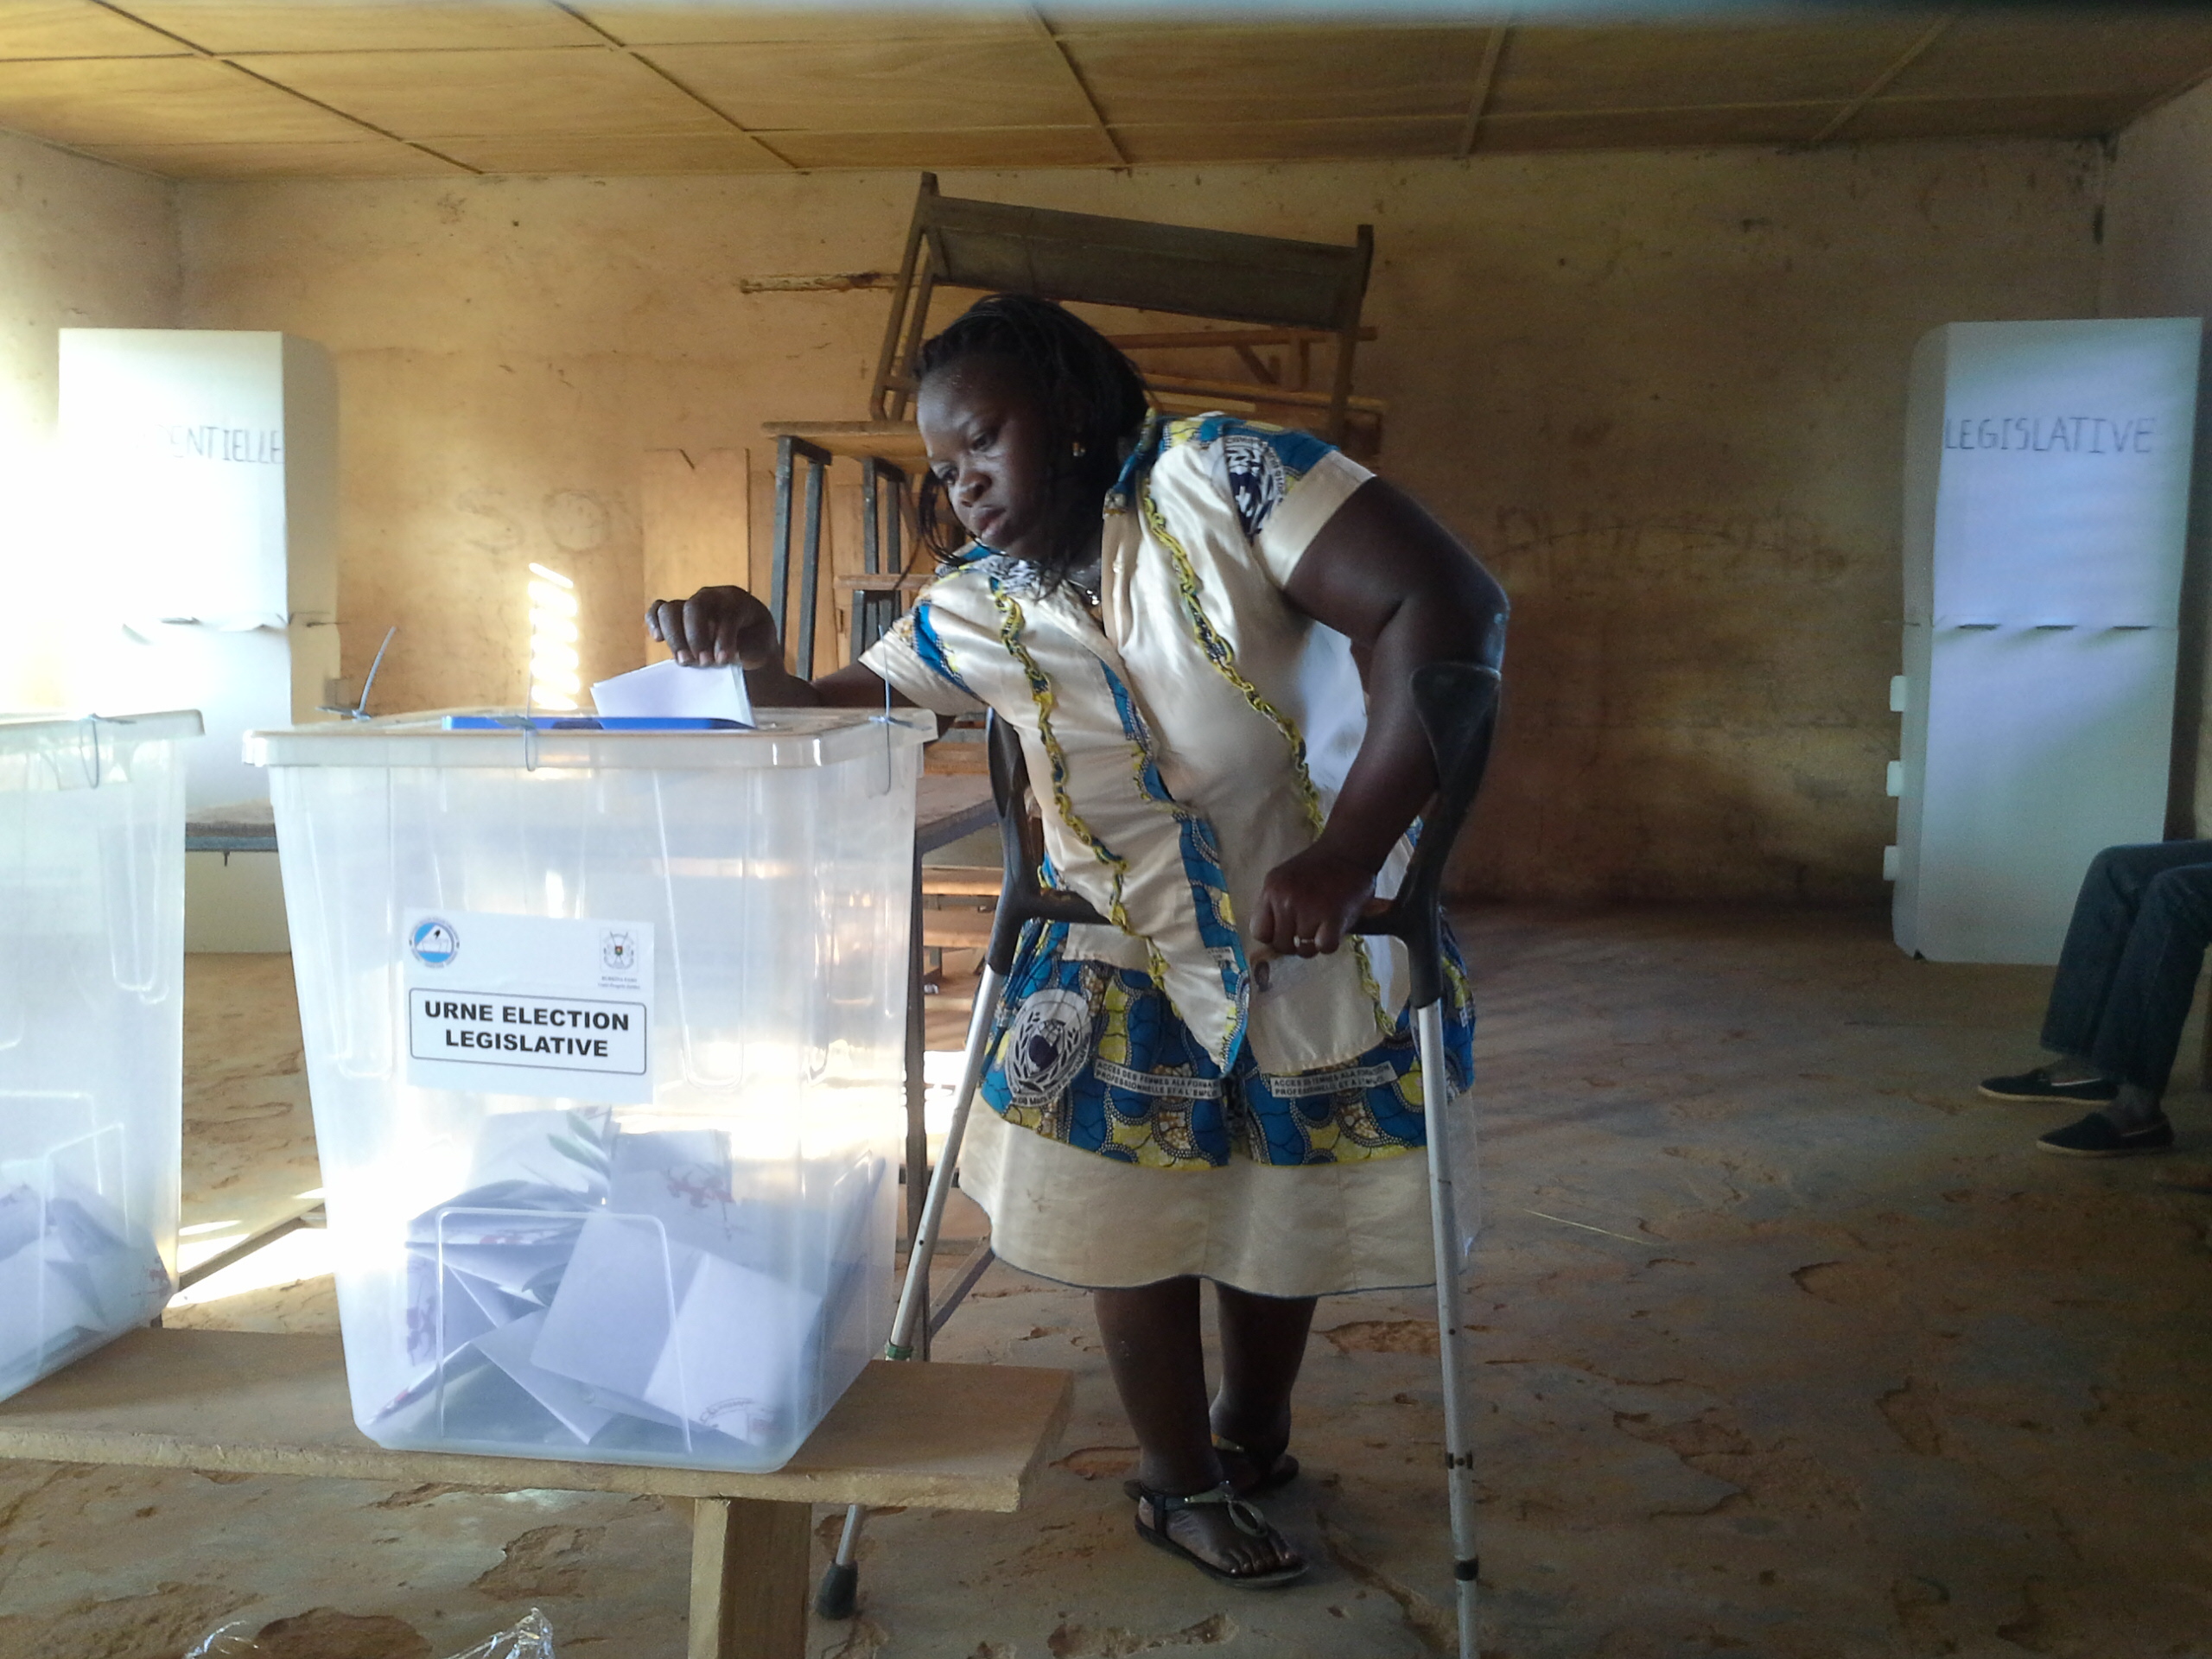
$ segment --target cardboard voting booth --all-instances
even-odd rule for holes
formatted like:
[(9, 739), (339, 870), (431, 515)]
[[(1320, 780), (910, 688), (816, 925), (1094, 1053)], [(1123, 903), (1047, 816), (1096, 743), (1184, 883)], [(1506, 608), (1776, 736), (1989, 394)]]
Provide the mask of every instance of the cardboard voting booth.
[(2171, 760), (2179, 607), (2202, 328), (2196, 318), (1952, 324), (1923, 339), (1912, 362), (1904, 491), (1903, 673), (1892, 684), (1891, 707), (1904, 716), (1900, 760), (1891, 766), (1891, 792), (1899, 798), (1898, 842), (1890, 856), (1895, 937), (1901, 948), (1937, 960), (2054, 963), (2088, 861), (2105, 846), (2163, 837)]
[(270, 772), (355, 1420), (380, 1445), (760, 1471), (781, 1465), (878, 1349), (887, 1325), (899, 1147), (916, 781), (927, 715), (772, 709), (755, 729), (601, 729), (594, 721), (412, 717), (252, 734), (247, 748)]
[(181, 1170), (184, 742), (200, 732), (199, 715), (188, 711), (111, 719), (0, 716), (0, 1397), (5, 1397), (107, 1340), (157, 1318), (173, 1289)]

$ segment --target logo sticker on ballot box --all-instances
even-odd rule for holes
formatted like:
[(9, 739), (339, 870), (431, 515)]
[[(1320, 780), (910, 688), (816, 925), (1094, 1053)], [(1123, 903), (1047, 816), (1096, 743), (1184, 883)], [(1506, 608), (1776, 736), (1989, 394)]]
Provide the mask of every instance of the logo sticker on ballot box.
[(399, 940), (408, 1037), (407, 1081), (413, 1086), (622, 1104), (648, 1103), (652, 1097), (652, 929), (650, 925), (629, 920), (561, 919), (484, 912), (409, 911), (402, 918)]

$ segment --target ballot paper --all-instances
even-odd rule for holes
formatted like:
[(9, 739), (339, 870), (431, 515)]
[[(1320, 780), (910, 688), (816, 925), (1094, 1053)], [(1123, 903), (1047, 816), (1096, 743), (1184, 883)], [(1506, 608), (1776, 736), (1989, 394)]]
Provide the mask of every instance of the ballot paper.
[(572, 1380), (539, 1368), (530, 1358), (547, 1316), (542, 1312), (533, 1312), (476, 1339), (475, 1347), (581, 1440), (588, 1443), (619, 1412), (594, 1402), (587, 1388)]
[(743, 671), (736, 667), (689, 667), (672, 661), (664, 661), (591, 685), (594, 709), (601, 716), (629, 718), (670, 717), (727, 719), (751, 727), (755, 722)]
[(154, 1241), (92, 1188), (58, 1173), (48, 1173), (41, 1188), (22, 1181), (0, 1185), (0, 1377), (37, 1368), (48, 1357), (152, 1319), (164, 1305), (172, 1286)]
[(750, 1441), (768, 1439), (798, 1405), (792, 1395), (822, 1297), (710, 1254), (671, 1242), (651, 1220), (601, 1213), (588, 1219), (531, 1357), (534, 1365), (578, 1382), (628, 1395), (696, 1426)]

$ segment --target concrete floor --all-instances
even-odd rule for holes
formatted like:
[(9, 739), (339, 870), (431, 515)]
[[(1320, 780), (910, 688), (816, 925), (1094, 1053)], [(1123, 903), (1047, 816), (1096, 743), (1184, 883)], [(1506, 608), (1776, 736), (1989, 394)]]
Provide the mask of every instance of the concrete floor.
[[(2076, 1163), (2030, 1149), (2053, 1115), (1978, 1099), (1975, 1077), (2030, 1059), (2046, 972), (1910, 963), (1871, 915), (1492, 911), (1465, 927), (1481, 992), (1488, 1226), (1471, 1309), (1484, 1519), (1485, 1654), (1522, 1659), (1964, 1655), (2212, 1656), (2212, 1204), (2158, 1181), (2179, 1160)], [(1325, 1302), (1308, 1357), (1296, 1444), (1310, 1473), (1268, 1507), (1318, 1560), (1307, 1583), (1269, 1596), (1222, 1589), (1140, 1545), (1116, 1484), (1131, 1456), (1083, 1298), (998, 1268), (939, 1338), (941, 1357), (1066, 1364), (1078, 1376), (1077, 1414), (1031, 1509), (1014, 1517), (891, 1512), (870, 1523), (858, 1620), (813, 1631), (823, 1659), (1103, 1659), (1144, 1653), (1421, 1656), (1449, 1649), (1433, 1324), (1417, 1294)], [(247, 1618), (281, 1659), (443, 1659), (538, 1604), (568, 1656), (675, 1659), (683, 1653), (687, 1516), (653, 1501), (0, 1464), (0, 1654), (10, 1659), (170, 1659), (219, 1619)], [(205, 957), (190, 978), (189, 1221), (231, 1219), (249, 1197), (308, 1187), (296, 1039), (266, 1034), (289, 993), (280, 960)], [(175, 1321), (327, 1329), (328, 1281), (311, 1278), (180, 1309)], [(2189, 1155), (2204, 1148), (2208, 1112), (2194, 1088), (2171, 1101)], [(314, 1268), (314, 1238), (295, 1235), (296, 1274)]]

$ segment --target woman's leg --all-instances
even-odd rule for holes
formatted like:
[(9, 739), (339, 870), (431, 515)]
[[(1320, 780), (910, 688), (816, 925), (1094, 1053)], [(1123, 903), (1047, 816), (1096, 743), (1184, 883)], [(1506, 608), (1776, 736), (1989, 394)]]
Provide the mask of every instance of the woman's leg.
[[(1213, 1433), (1244, 1449), (1251, 1462), (1249, 1479), (1265, 1478), (1282, 1454), (1291, 1435), (1291, 1396), (1302, 1362), (1316, 1305), (1315, 1298), (1274, 1298), (1217, 1285), (1223, 1362), (1223, 1380), (1211, 1407)], [(1242, 1471), (1231, 1471), (1239, 1480), (1249, 1478)]]
[[(1211, 1443), (1199, 1313), (1199, 1285), (1194, 1277), (1179, 1277), (1136, 1288), (1094, 1290), (1094, 1303), (1112, 1375), (1140, 1447), (1139, 1480), (1147, 1488), (1176, 1497), (1217, 1489), (1224, 1477)], [(1224, 1508), (1177, 1510), (1164, 1518), (1164, 1529), (1172, 1540), (1232, 1574), (1263, 1573), (1298, 1563), (1302, 1558), (1272, 1530), (1256, 1538), (1241, 1531)], [(1157, 1528), (1162, 1519), (1147, 1514), (1145, 1518)]]

